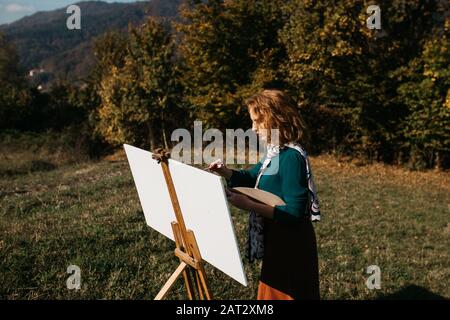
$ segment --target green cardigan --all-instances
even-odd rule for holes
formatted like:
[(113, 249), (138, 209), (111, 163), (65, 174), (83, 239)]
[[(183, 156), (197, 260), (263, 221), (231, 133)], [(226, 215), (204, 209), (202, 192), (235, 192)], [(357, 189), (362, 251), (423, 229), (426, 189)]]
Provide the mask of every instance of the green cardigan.
[[(303, 157), (296, 149), (286, 147), (280, 150), (280, 154), (274, 157), (265, 172), (261, 177), (259, 182), (258, 189), (264, 190), (274, 194), (283, 199), (286, 205), (279, 206), (275, 206), (273, 220), (284, 222), (297, 222), (308, 216), (307, 210), (308, 198), (308, 190), (306, 172), (306, 165)], [(263, 161), (260, 162), (248, 170), (233, 170), (232, 176), (228, 181), (229, 187), (255, 187), (257, 176)]]

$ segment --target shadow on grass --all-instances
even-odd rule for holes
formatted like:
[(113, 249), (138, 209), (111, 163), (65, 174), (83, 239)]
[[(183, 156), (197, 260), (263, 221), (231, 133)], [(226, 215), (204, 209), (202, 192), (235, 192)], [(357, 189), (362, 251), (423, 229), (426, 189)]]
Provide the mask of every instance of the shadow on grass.
[(57, 167), (56, 165), (50, 162), (41, 160), (32, 160), (32, 161), (26, 164), (19, 167), (14, 168), (0, 169), (0, 176), (12, 176), (31, 173), (31, 172), (35, 172), (39, 171), (44, 172), (55, 170)]
[(443, 296), (434, 293), (422, 287), (414, 285), (409, 285), (402, 288), (398, 291), (391, 294), (379, 296), (376, 300), (447, 300), (447, 298)]

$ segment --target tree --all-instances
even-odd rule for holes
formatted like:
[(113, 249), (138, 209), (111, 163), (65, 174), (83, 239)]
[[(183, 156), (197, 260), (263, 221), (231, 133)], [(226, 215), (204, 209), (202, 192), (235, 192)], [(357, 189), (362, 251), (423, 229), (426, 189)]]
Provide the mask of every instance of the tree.
[(402, 122), (407, 113), (407, 108), (397, 97), (398, 81), (392, 75), (399, 67), (406, 64), (420, 53), (420, 45), (424, 42), (436, 23), (433, 19), (439, 1), (432, 0), (418, 1), (387, 1), (381, 0), (376, 3), (381, 7), (382, 30), (369, 30), (366, 25), (367, 14), (366, 9), (370, 2), (360, 0), (324, 1), (294, 0), (288, 2), (284, 8), (289, 21), (279, 36), (286, 47), (289, 59), (283, 66), (289, 76), (289, 87), (301, 105), (300, 112), (305, 114), (315, 137), (316, 148), (321, 151), (331, 148), (335, 150), (341, 149), (348, 153), (356, 153), (374, 160), (393, 161), (402, 138), (400, 134)]
[(184, 63), (183, 83), (186, 88), (187, 99), (193, 109), (193, 116), (205, 122), (205, 127), (225, 128), (248, 124), (246, 111), (242, 107), (243, 99), (265, 87), (279, 87), (283, 85), (283, 76), (279, 71), (278, 65), (286, 54), (278, 41), (277, 33), (281, 28), (285, 20), (282, 15), (281, 6), (284, 1), (262, 0), (253, 1), (247, 0), (233, 0), (229, 1), (211, 0), (209, 1), (187, 1), (180, 11), (182, 19), (181, 23), (176, 24), (176, 29), (181, 33), (180, 54)]
[(175, 50), (173, 38), (163, 23), (153, 18), (149, 18), (145, 23), (138, 28), (131, 28), (125, 56), (123, 66), (112, 65), (109, 73), (102, 78), (100, 91), (101, 103), (99, 110), (99, 121), (98, 130), (107, 141), (113, 144), (131, 143), (153, 149), (162, 142), (168, 148), (167, 128), (176, 125), (176, 120), (180, 118), (180, 98), (182, 94), (182, 88), (178, 82), (179, 72), (177, 65), (174, 59)]
[(27, 106), (30, 100), (30, 94), (26, 87), (24, 79), (20, 72), (18, 55), (17, 55), (15, 47), (7, 41), (4, 35), (0, 33), (0, 130), (8, 128), (14, 128), (20, 120), (27, 112), (26, 106)]
[(448, 167), (450, 160), (450, 37), (449, 29), (450, 20), (447, 18), (444, 30), (435, 30), (434, 37), (423, 45), (422, 54), (396, 73), (404, 78), (403, 82), (398, 88), (399, 98), (408, 107), (408, 114), (403, 123), (402, 132), (405, 138), (405, 146), (409, 156), (411, 166), (416, 167)]
[(93, 48), (95, 60), (95, 66), (89, 77), (89, 80), (97, 85), (99, 84), (104, 75), (108, 73), (112, 66), (115, 66), (119, 68), (123, 67), (126, 54), (126, 51), (128, 42), (127, 35), (119, 31), (111, 30), (94, 39), (93, 44)]

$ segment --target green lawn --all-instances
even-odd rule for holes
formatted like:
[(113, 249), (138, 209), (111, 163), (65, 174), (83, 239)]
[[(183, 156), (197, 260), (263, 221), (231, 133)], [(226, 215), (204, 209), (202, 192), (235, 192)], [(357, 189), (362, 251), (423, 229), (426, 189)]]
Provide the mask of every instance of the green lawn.
[[(0, 164), (0, 299), (152, 299), (176, 267), (178, 262), (173, 255), (173, 243), (146, 225), (128, 165), (125, 160), (50, 165), (35, 159), (32, 165), (26, 159), (2, 158)], [(322, 207), (323, 221), (315, 225), (318, 239), (322, 299), (429, 298), (449, 297), (448, 279), (450, 274), (449, 247), (450, 174), (441, 172), (409, 172), (403, 169), (376, 164), (364, 166), (339, 161), (329, 156), (311, 158)], [(249, 283), (248, 287), (244, 287), (208, 265), (207, 270), (212, 291), (216, 299), (255, 299), (260, 265), (250, 265), (244, 260)], [(73, 263), (81, 268), (82, 286), (80, 291), (66, 289), (67, 267)], [(247, 213), (235, 210), (233, 217), (242, 253), (245, 247)], [(365, 284), (367, 277), (366, 270), (369, 265), (378, 265), (381, 269), (381, 290), (369, 290)], [(186, 297), (180, 280), (168, 298), (173, 300)]]

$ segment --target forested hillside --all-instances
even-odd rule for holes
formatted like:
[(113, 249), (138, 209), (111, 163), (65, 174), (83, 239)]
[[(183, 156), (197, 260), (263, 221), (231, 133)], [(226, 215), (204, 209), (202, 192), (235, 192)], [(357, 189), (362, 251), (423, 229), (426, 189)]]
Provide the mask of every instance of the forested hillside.
[(8, 40), (12, 41), (16, 46), (22, 68), (26, 71), (36, 68), (42, 68), (53, 78), (65, 78), (74, 79), (86, 76), (94, 64), (91, 40), (109, 30), (117, 30), (126, 31), (129, 24), (137, 25), (143, 22), (145, 16), (150, 15), (164, 17), (175, 17), (180, 0), (154, 0), (134, 3), (108, 3), (100, 1), (89, 1), (77, 3), (81, 10), (81, 30), (73, 30), (69, 32), (66, 26), (66, 20), (69, 16), (66, 12), (66, 7), (56, 10), (37, 13), (10, 24), (0, 26), (0, 31), (6, 35)]

